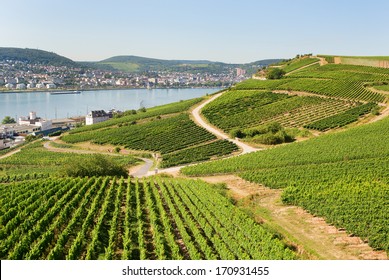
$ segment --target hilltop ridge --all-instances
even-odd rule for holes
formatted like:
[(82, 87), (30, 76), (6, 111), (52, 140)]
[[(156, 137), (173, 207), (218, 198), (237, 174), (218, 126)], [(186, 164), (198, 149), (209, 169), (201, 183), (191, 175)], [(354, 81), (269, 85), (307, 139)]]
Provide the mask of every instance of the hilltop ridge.
[(23, 61), (28, 63), (37, 64), (49, 65), (56, 66), (61, 66), (76, 67), (81, 66), (72, 60), (63, 56), (61, 56), (55, 53), (42, 50), (25, 48), (25, 49), (20, 48), (16, 48), (0, 47), (0, 60), (8, 60)]

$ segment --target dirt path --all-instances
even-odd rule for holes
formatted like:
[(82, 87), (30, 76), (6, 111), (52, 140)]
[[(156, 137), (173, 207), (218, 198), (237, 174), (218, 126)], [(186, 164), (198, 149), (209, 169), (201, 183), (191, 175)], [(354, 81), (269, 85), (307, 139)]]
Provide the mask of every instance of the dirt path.
[(145, 158), (143, 158), (141, 159), (145, 162), (143, 165), (139, 165), (131, 168), (129, 173), (130, 173), (131, 176), (139, 178), (142, 177), (146, 176), (149, 172), (150, 168), (153, 166), (154, 162), (153, 160)]
[(285, 237), (287, 241), (297, 246), (299, 252), (310, 258), (331, 260), (338, 259), (388, 259), (386, 252), (380, 251), (375, 251), (358, 237), (351, 237), (344, 231), (327, 224), (323, 218), (316, 217), (299, 207), (286, 205), (282, 204), (280, 197), (282, 190), (276, 190), (270, 189), (258, 184), (248, 182), (236, 176), (230, 175), (222, 176), (202, 177), (201, 179), (211, 183), (226, 183), (232, 197), (238, 201), (238, 203), (248, 208), (254, 212), (258, 220), (264, 222), (268, 226), (279, 232)]
[(200, 105), (195, 108), (190, 112), (193, 117), (195, 122), (202, 127), (219, 138), (224, 139), (226, 139), (234, 143), (242, 150), (242, 154), (250, 153), (253, 152), (261, 150), (262, 149), (255, 148), (248, 145), (236, 139), (231, 139), (228, 135), (221, 131), (217, 128), (213, 126), (208, 123), (201, 117), (200, 113), (203, 108), (208, 104), (213, 101), (224, 93), (220, 93), (215, 95)]
[(12, 156), (12, 155), (21, 151), (20, 149), (16, 149), (18, 150), (14, 150), (10, 152), (5, 154), (5, 155), (0, 156), (0, 159), (2, 159)]
[(60, 148), (54, 147), (50, 145), (54, 139), (53, 140), (47, 141), (45, 142), (43, 146), (48, 150), (53, 152), (68, 153), (87, 154), (103, 154), (113, 156), (119, 156), (119, 154), (110, 153), (106, 152), (95, 151), (89, 150), (79, 150), (68, 148)]
[(299, 68), (289, 72), (284, 75), (287, 76), (302, 69), (309, 67), (316, 64), (320, 64), (321, 66), (320, 61), (316, 61), (316, 62), (311, 63), (307, 65), (303, 66)]

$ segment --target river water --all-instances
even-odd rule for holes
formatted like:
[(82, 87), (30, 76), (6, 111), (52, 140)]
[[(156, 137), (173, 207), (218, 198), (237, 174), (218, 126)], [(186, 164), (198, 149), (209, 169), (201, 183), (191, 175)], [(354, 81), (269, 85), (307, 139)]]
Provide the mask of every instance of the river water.
[(189, 88), (187, 89), (131, 89), (109, 90), (84, 91), (79, 94), (62, 94), (54, 95), (47, 92), (28, 92), (6, 93), (0, 93), (0, 122), (6, 116), (10, 116), (16, 120), (19, 117), (28, 115), (30, 111), (36, 112), (38, 116), (47, 119), (67, 118), (74, 116), (81, 116), (85, 115), (92, 110), (107, 110), (114, 109), (122, 111), (132, 109), (138, 109), (143, 106), (147, 108), (179, 101), (203, 96), (220, 90), (220, 88)]

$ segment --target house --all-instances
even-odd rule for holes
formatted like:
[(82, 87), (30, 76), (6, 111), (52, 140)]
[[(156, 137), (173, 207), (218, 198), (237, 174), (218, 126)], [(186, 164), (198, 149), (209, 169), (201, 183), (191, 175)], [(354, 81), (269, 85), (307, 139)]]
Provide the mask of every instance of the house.
[[(33, 131), (31, 132), (39, 131), (37, 130), (43, 131), (50, 130), (52, 127), (52, 121), (50, 120), (45, 120), (41, 118), (37, 117), (36, 113), (34, 112), (30, 112), (28, 117), (20, 117), (18, 121), (18, 124), (21, 126), (29, 126), (34, 127)], [(28, 131), (30, 131), (29, 128)]]
[(54, 89), (58, 87), (53, 83), (48, 83), (46, 86), (47, 89)]
[(6, 132), (5, 134), (0, 131), (0, 150), (7, 148), (9, 148), (11, 145), (11, 141), (5, 136), (7, 136)]
[(25, 90), (26, 89), (26, 85), (23, 83), (19, 83), (16, 85), (16, 89), (21, 90)]
[(95, 110), (97, 111), (92, 111), (87, 115), (85, 119), (85, 123), (86, 125), (90, 125), (105, 121), (112, 117), (112, 113), (110, 114), (106, 112), (103, 110)]

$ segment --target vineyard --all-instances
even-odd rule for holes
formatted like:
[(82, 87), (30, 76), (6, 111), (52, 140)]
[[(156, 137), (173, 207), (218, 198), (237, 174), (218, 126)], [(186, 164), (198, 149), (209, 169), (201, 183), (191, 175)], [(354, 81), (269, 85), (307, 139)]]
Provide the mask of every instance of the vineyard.
[(216, 140), (216, 141), (206, 144), (166, 154), (163, 157), (163, 161), (161, 165), (163, 168), (195, 162), (208, 160), (214, 157), (219, 157), (231, 154), (233, 152), (238, 150), (237, 146), (233, 143), (227, 140)]
[(313, 129), (323, 131), (334, 128), (341, 127), (353, 122), (357, 121), (359, 117), (366, 114), (378, 106), (374, 103), (368, 103), (363, 105), (350, 109), (342, 113), (337, 114), (314, 122), (304, 126), (309, 129)]
[(292, 96), (287, 94), (258, 91), (238, 90), (240, 91), (230, 91), (225, 93), (220, 97), (205, 107), (202, 112), (205, 117), (213, 124), (227, 132), (235, 128), (243, 129), (266, 123), (277, 122), (287, 127), (302, 127), (316, 121), (339, 114), (361, 104), (357, 102), (324, 98), (311, 96)]
[[(222, 141), (217, 141), (216, 137), (205, 129), (195, 124), (189, 117), (187, 113), (162, 115), (152, 119), (142, 119), (137, 123), (132, 123), (123, 122), (113, 126), (99, 127), (95, 130), (85, 129), (71, 133), (60, 138), (68, 143), (90, 142), (96, 144), (103, 145), (108, 144), (118, 146), (122, 146), (128, 149), (135, 150), (148, 151), (161, 153), (163, 160), (161, 166), (166, 167), (206, 160), (219, 156), (223, 156), (239, 149), (236, 145), (230, 142)], [(173, 110), (168, 111), (173, 113)], [(181, 110), (182, 106), (178, 108)], [(121, 117), (123, 119), (128, 117)]]
[(80, 128), (70, 131), (70, 134), (75, 134), (88, 131), (94, 131), (99, 129), (106, 128), (114, 126), (127, 125), (131, 123), (135, 123), (140, 120), (145, 119), (156, 117), (163, 115), (167, 115), (182, 112), (187, 110), (196, 104), (202, 101), (204, 98), (197, 98), (193, 99), (177, 102), (159, 106), (153, 107), (146, 110), (137, 110), (139, 111), (132, 110), (126, 111), (121, 115), (107, 121), (95, 124), (91, 126), (84, 126)]
[(142, 181), (130, 181), (109, 177), (70, 179), (44, 179), (27, 181), (10, 185), (0, 184), (1, 193), (0, 232), (1, 239), (0, 252), (0, 259), (66, 259), (70, 260), (77, 259), (175, 259), (296, 259), (296, 254), (272, 234), (268, 232), (209, 185), (201, 181), (181, 179), (170, 179), (152, 178)]
[(362, 237), (374, 248), (389, 251), (389, 234), (388, 221), (389, 183), (388, 171), (389, 167), (389, 143), (387, 139), (389, 128), (389, 118), (372, 124), (356, 127), (343, 132), (329, 134), (303, 142), (290, 144), (277, 148), (232, 158), (184, 168), (182, 172), (187, 175), (198, 175), (234, 173), (249, 181), (260, 183), (272, 188), (284, 188), (283, 201), (301, 206), (315, 214), (325, 217), (327, 221), (334, 224)]
[(286, 72), (288, 73), (289, 72), (299, 69), (299, 68), (307, 66), (316, 62), (320, 62), (318, 58), (303, 58), (301, 59), (293, 60), (293, 61), (286, 63), (284, 67), (282, 69)]

